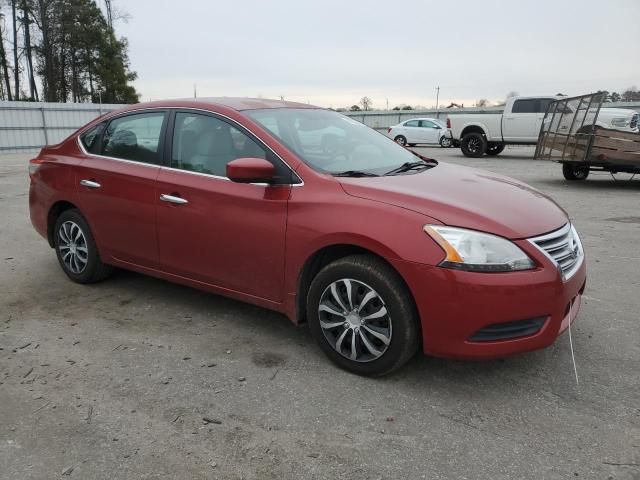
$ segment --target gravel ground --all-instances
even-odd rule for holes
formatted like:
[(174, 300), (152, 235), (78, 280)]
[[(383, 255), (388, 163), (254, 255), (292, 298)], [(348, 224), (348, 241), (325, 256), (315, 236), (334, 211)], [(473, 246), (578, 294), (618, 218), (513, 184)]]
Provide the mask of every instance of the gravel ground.
[(588, 254), (589, 279), (583, 309), (572, 331), (580, 382), (575, 384), (567, 335), (546, 350), (493, 362), (456, 362), (418, 356), (393, 376), (373, 380), (354, 376), (334, 368), (314, 344), (306, 328), (294, 326), (279, 314), (133, 273), (119, 272), (105, 283), (89, 286), (73, 285), (60, 271), (53, 252), (30, 226), (27, 201), (27, 156), (0, 156), (0, 200), (2, 206), (0, 272), (0, 479), (145, 479), (160, 478), (205, 479), (554, 479), (559, 478), (640, 479), (640, 356), (639, 287), (640, 181), (614, 181), (609, 175), (595, 175), (583, 183), (565, 183), (558, 165), (531, 160), (531, 148), (511, 148), (495, 159), (465, 159), (457, 149), (424, 148), (426, 155), (455, 163), (473, 165), (521, 179), (552, 195), (572, 215)]

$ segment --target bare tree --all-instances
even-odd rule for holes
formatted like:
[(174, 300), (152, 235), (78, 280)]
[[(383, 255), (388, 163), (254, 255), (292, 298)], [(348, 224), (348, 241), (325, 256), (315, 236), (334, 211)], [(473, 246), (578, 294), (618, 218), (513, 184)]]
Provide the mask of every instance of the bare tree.
[(6, 96), (7, 100), (12, 100), (11, 85), (8, 66), (7, 61), (7, 57), (6, 50), (4, 46), (4, 37), (2, 29), (2, 25), (4, 24), (4, 16), (0, 11), (0, 66), (1, 72), (4, 82), (4, 89), (6, 92)]
[(369, 97), (365, 96), (361, 98), (360, 102), (359, 102), (362, 107), (363, 110), (366, 111), (371, 110), (372, 105), (372, 101)]
[(13, 48), (14, 70), (14, 88), (15, 100), (19, 100), (19, 74), (18, 51), (18, 41), (16, 7), (16, 0), (11, 0), (12, 17), (13, 39)]
[(476, 106), (479, 107), (484, 107), (488, 106), (488, 102), (489, 103), (487, 99), (479, 99), (478, 101), (477, 99)]
[(30, 27), (31, 23), (30, 18), (30, 11), (27, 4), (27, 0), (22, 0), (21, 7), (23, 15), (22, 21), (23, 23), (23, 33), (24, 47), (26, 55), (27, 73), (29, 83), (30, 97), (33, 101), (39, 101), (35, 79), (33, 65), (33, 60), (31, 40)]

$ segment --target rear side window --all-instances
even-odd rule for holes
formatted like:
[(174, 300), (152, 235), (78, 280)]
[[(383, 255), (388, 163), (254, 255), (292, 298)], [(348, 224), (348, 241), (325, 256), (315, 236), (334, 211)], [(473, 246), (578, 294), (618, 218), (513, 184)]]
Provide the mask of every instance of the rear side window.
[(537, 111), (536, 107), (537, 99), (522, 99), (520, 100), (516, 100), (513, 105), (512, 113), (536, 113)]
[(104, 135), (102, 143), (102, 155), (145, 163), (158, 163), (158, 151), (163, 123), (165, 116), (165, 112), (154, 112), (129, 115), (115, 119), (109, 123)]
[(551, 103), (555, 100), (550, 98), (548, 99), (541, 99), (539, 100), (539, 104), (537, 109), (537, 113), (546, 113), (548, 107), (550, 103)]
[(80, 137), (81, 142), (84, 147), (88, 152), (96, 154), (100, 153), (99, 149), (100, 147), (100, 138), (105, 128), (106, 123), (102, 123), (93, 127), (87, 131), (83, 133)]
[(417, 120), (410, 120), (412, 121), (407, 121), (404, 125), (404, 126), (409, 127), (418, 127), (419, 125), (419, 121)]
[(421, 123), (421, 127), (426, 128), (438, 128), (440, 127), (433, 122), (428, 120), (421, 120), (420, 123)]

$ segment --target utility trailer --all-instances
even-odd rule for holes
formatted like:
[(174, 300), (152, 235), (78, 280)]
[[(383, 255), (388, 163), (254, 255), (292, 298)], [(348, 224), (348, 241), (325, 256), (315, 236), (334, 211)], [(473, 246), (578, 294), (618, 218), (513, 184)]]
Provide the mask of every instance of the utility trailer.
[(613, 174), (621, 172), (636, 174), (640, 174), (640, 133), (604, 128), (598, 125), (598, 116), (606, 94), (601, 92), (591, 94), (558, 99), (549, 104), (541, 126), (534, 158), (554, 161), (562, 164), (563, 175), (568, 180), (585, 180), (591, 171), (605, 171)]

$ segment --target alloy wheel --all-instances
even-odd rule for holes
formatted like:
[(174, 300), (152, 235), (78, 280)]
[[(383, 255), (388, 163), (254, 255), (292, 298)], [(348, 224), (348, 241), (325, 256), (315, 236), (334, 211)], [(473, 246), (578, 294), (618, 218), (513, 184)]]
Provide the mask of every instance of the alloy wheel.
[(381, 357), (386, 351), (390, 344), (392, 332), (392, 322), (383, 299), (371, 286), (354, 279), (344, 278), (333, 282), (326, 288), (321, 296), (318, 308), (318, 314), (321, 328), (325, 337), (333, 349), (349, 360), (360, 362), (371, 362)]
[(471, 138), (468, 142), (467, 147), (468, 151), (474, 154), (478, 153), (480, 152), (481, 144), (482, 143), (480, 139), (476, 138)]
[(86, 238), (82, 230), (79, 225), (72, 221), (65, 221), (60, 227), (58, 231), (58, 247), (62, 261), (67, 269), (74, 274), (79, 274), (83, 272), (86, 267), (88, 260), (88, 250)]

